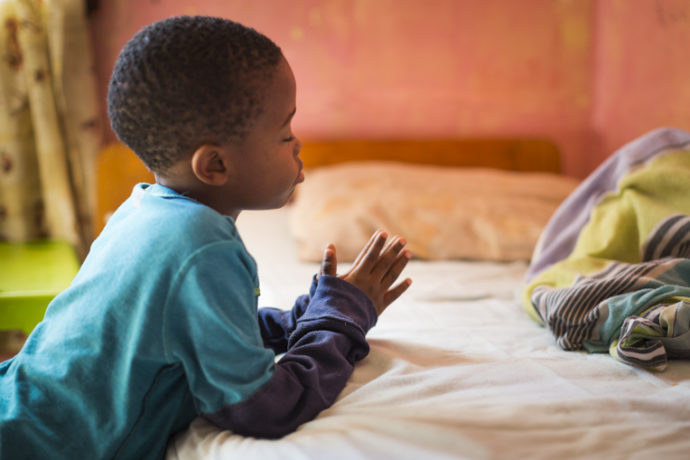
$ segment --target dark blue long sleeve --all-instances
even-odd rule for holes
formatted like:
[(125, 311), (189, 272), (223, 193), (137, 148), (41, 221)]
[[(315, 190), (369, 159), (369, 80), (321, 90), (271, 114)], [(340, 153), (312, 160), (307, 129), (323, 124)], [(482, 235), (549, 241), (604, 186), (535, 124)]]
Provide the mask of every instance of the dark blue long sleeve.
[(268, 307), (260, 308), (258, 312), (258, 318), (261, 335), (265, 346), (269, 347), (277, 354), (284, 353), (287, 349), (289, 337), (296, 327), (298, 319), (303, 315), (307, 308), (311, 297), (314, 293), (318, 284), (317, 277), (314, 277), (309, 294), (300, 296), (296, 300), (294, 305), (291, 310), (284, 310)]
[[(321, 276), (312, 288), (309, 303), (298, 303), (306, 308), (301, 314), (278, 316), (282, 324), (295, 324), (287, 339), (287, 352), (275, 366), (272, 378), (247, 399), (238, 403), (226, 406), (217, 412), (204, 416), (217, 425), (243, 435), (270, 438), (277, 438), (293, 431), (300, 425), (312, 419), (321, 411), (333, 403), (351, 375), (356, 362), (366, 356), (369, 350), (365, 335), (377, 320), (377, 314), (369, 298), (358, 288), (335, 277)], [(278, 331), (274, 314), (262, 317), (267, 331)], [(269, 335), (273, 344), (283, 343), (278, 333)]]

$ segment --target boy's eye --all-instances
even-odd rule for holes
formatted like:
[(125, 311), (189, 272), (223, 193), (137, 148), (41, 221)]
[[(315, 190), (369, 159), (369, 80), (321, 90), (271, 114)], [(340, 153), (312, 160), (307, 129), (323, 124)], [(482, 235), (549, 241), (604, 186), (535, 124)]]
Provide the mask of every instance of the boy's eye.
[(286, 138), (282, 140), (285, 142), (290, 142), (294, 140), (295, 139), (294, 136), (290, 135), (292, 136), (290, 136)]

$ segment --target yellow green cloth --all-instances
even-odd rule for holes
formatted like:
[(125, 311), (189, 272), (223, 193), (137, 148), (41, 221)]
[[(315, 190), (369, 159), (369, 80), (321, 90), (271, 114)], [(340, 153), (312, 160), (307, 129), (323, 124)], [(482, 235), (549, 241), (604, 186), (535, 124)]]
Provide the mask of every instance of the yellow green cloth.
[[(522, 297), (523, 306), (531, 318), (550, 329), (560, 347), (569, 350), (608, 351), (620, 361), (655, 369), (664, 369), (667, 358), (689, 356), (690, 336), (687, 332), (690, 320), (684, 300), (690, 297), (690, 156), (690, 134), (675, 130), (669, 142), (669, 131), (657, 132), (622, 150), (584, 182), (579, 191), (557, 211), (542, 237), (531, 264), (540, 265), (528, 281)], [(661, 314), (664, 308), (679, 314)], [(578, 221), (580, 225), (574, 229), (567, 226)], [(551, 257), (560, 252), (564, 257)], [(596, 200), (587, 199), (596, 194)], [(658, 148), (665, 143), (668, 148)], [(563, 238), (570, 232), (571, 238)]]

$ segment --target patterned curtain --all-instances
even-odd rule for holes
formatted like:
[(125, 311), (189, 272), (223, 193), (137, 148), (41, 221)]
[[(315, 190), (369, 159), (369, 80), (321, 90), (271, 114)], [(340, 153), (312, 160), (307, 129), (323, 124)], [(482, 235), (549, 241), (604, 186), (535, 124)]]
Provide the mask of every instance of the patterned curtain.
[(102, 141), (102, 129), (84, 0), (0, 0), (0, 163), (0, 239), (18, 243), (44, 238), (69, 241), (82, 257), (92, 239), (92, 217), (94, 206), (94, 162)]

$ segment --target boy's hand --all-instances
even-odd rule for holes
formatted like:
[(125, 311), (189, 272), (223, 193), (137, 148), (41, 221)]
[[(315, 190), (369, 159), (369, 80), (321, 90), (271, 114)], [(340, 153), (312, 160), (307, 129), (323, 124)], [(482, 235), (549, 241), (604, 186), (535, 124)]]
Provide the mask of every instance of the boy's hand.
[(387, 241), (387, 233), (378, 230), (372, 236), (357, 257), (349, 271), (343, 275), (337, 276), (337, 259), (334, 244), (328, 244), (324, 252), (321, 270), (321, 274), (336, 276), (356, 286), (369, 296), (379, 315), (410, 286), (412, 281), (408, 278), (394, 287), (391, 287), (403, 270), (411, 256), (409, 250), (403, 250), (406, 242), (403, 238), (396, 236)]

